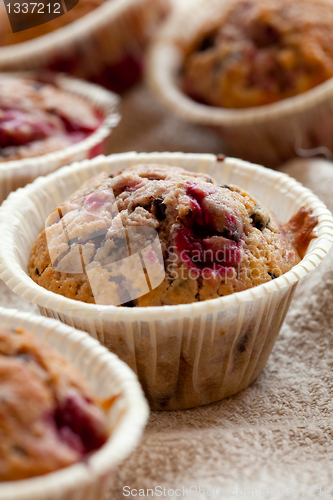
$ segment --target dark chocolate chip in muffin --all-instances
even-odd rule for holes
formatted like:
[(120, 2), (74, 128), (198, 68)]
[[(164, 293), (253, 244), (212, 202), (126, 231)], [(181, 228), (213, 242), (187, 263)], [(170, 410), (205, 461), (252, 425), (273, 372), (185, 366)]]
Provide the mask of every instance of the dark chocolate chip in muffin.
[(38, 92), (42, 90), (45, 85), (46, 84), (38, 81), (35, 81), (33, 84), (34, 89)]
[(255, 211), (251, 216), (253, 223), (253, 224), (258, 230), (262, 231), (267, 227), (270, 222), (270, 217), (266, 210), (262, 207), (260, 205), (256, 204), (254, 208), (255, 208)]
[(198, 52), (204, 52), (214, 47), (215, 36), (214, 32), (213, 34), (209, 34), (207, 35), (202, 39), (197, 47)]
[(278, 29), (272, 25), (269, 24), (262, 21), (256, 21), (252, 23), (249, 29), (249, 34), (252, 39), (258, 48), (262, 48), (279, 43), (281, 39), (281, 35)]
[(21, 457), (26, 457), (27, 455), (27, 453), (21, 446), (15, 445), (14, 444), (11, 448), (11, 452)]
[(16, 359), (17, 358), (23, 362), (25, 363), (29, 363), (30, 362), (32, 358), (31, 357), (28, 353), (20, 353), (16, 355)]
[(161, 198), (157, 198), (153, 201), (156, 211), (156, 216), (159, 221), (161, 221), (165, 220), (166, 216), (166, 208), (167, 208), (165, 204)]
[(234, 231), (233, 232), (231, 238), (231, 239), (237, 243), (238, 243), (240, 239), (240, 235), (238, 231), (236, 230)]

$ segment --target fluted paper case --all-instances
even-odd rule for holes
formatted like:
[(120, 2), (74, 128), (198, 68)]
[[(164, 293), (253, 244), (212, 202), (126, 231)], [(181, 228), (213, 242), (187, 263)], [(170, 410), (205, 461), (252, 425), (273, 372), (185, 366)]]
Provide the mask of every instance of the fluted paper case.
[[(287, 175), (235, 159), (226, 159), (222, 163), (213, 155), (170, 153), (154, 153), (148, 154), (126, 153), (86, 161), (64, 168), (12, 194), (0, 210), (0, 229), (2, 237), (0, 252), (0, 276), (14, 292), (39, 306), (40, 312), (89, 333), (128, 364), (137, 373), (152, 409), (182, 409), (214, 402), (246, 388), (263, 370), (289, 307), (297, 282), (318, 266), (330, 249), (333, 241), (333, 223), (331, 214), (320, 200), (309, 190)], [(32, 245), (52, 210), (90, 177), (102, 171), (110, 172), (134, 165), (148, 163), (168, 164), (207, 173), (220, 183), (236, 184), (248, 191), (275, 214), (282, 223), (287, 222), (302, 206), (311, 207), (319, 222), (316, 231), (317, 237), (313, 239), (303, 260), (291, 270), (275, 280), (251, 289), (216, 299), (186, 305), (140, 308), (101, 306), (75, 301), (46, 290), (35, 283), (27, 275), (27, 262)]]

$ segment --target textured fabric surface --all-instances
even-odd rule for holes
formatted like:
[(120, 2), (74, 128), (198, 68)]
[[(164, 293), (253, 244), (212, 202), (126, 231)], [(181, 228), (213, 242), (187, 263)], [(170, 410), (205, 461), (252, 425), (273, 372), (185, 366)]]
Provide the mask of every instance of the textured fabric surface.
[[(333, 495), (333, 431), (332, 427), (333, 367), (333, 252), (319, 268), (299, 285), (285, 323), (264, 371), (248, 389), (237, 395), (221, 402), (204, 407), (180, 412), (153, 412), (141, 443), (133, 455), (116, 472), (108, 500), (125, 499), (130, 489), (123, 490), (124, 485), (137, 490), (162, 486), (160, 498), (186, 497), (199, 498), (298, 498), (319, 497), (321, 485), (321, 497)], [(110, 152), (135, 151), (174, 151), (219, 153), (225, 150), (219, 139), (210, 131), (182, 123), (163, 111), (145, 89), (139, 87), (128, 95), (123, 104), (123, 121), (110, 140)], [(333, 165), (321, 160), (298, 160), (280, 168), (311, 188), (333, 210), (332, 184), (333, 180)], [(1, 283), (0, 305), (37, 312), (36, 307), (15, 296)], [(201, 487), (201, 493), (194, 492)]]

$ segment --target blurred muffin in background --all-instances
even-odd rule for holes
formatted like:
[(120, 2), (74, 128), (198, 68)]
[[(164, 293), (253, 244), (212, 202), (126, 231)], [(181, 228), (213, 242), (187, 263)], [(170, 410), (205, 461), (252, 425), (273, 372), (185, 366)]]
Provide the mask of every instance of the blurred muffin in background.
[(83, 99), (59, 88), (54, 84), (4, 75), (0, 75), (0, 162), (17, 160), (23, 158), (34, 157), (60, 150), (83, 140), (96, 131), (104, 119), (91, 104)]
[[(15, 14), (16, 32), (13, 33), (4, 4), (0, 5), (0, 71), (13, 71), (31, 69), (45, 69), (70, 73), (76, 76), (91, 80), (117, 92), (127, 89), (141, 78), (144, 59), (144, 49), (152, 37), (157, 26), (169, 11), (169, 0), (81, 0), (71, 9), (71, 0), (66, 0), (67, 11), (63, 9), (63, 4), (44, 4), (39, 13), (37, 9), (33, 11), (30, 3), (28, 13), (23, 12), (25, 1), (19, 0), (16, 8), (19, 12)], [(48, 5), (57, 6), (56, 17), (49, 10)]]
[(96, 85), (74, 78), (52, 73), (27, 72), (27, 73), (0, 74), (0, 204), (10, 192), (31, 182), (38, 177), (49, 173), (65, 165), (69, 165), (75, 161), (91, 158), (103, 153), (112, 130), (119, 122), (118, 106), (120, 97)]
[[(23, 31), (17, 31), (13, 34), (12, 27), (7, 16), (4, 4), (0, 4), (0, 46), (5, 46), (24, 42), (43, 35), (50, 32), (67, 25), (84, 16), (102, 4), (106, 0), (80, 0), (72, 9), (67, 11), (65, 15), (61, 15), (62, 8), (62, 4), (54, 3), (51, 4), (52, 8), (50, 12), (46, 4), (40, 4), (34, 8), (25, 12), (25, 0), (21, 0), (17, 2), (20, 6), (20, 10), (16, 6), (15, 23)], [(15, 8), (12, 4), (11, 9)]]
[(211, 22), (201, 27), (196, 38), (188, 48), (184, 66), (183, 83), (185, 92), (196, 100), (213, 106), (229, 108), (245, 108), (269, 104), (306, 92), (327, 80), (333, 76), (333, 4), (329, 0), (232, 0), (222, 15), (217, 14)]
[(98, 449), (107, 441), (109, 434), (106, 412), (102, 407), (110, 408), (112, 401), (101, 402), (81, 374), (68, 361), (46, 344), (39, 340), (30, 333), (22, 330), (7, 330), (1, 327), (0, 335), (0, 482), (18, 480), (46, 474), (69, 466), (84, 459), (90, 453)]

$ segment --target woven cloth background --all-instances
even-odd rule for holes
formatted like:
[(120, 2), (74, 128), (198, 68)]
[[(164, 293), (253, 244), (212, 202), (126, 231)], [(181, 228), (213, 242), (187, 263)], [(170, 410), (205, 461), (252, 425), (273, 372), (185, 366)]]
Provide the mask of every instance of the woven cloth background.
[[(116, 472), (108, 500), (125, 499), (123, 486), (136, 490), (161, 487), (161, 498), (176, 498), (184, 495), (193, 498), (308, 498), (312, 495), (319, 497), (321, 486), (321, 497), (333, 495), (333, 430), (332, 426), (333, 394), (333, 253), (318, 269), (300, 284), (285, 323), (264, 371), (248, 390), (221, 402), (204, 407), (185, 411), (152, 413), (145, 434), (137, 450)], [(181, 122), (164, 111), (143, 86), (131, 91), (124, 100), (122, 107), (123, 120), (111, 138), (109, 152), (136, 151), (174, 151), (215, 153), (224, 152), (220, 139), (210, 131)], [(297, 160), (280, 168), (311, 188), (333, 211), (333, 165), (322, 160)], [(16, 296), (0, 282), (0, 305), (37, 312), (37, 308)]]

